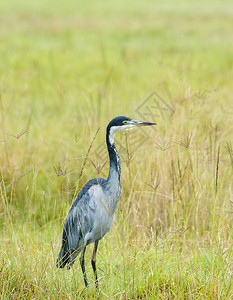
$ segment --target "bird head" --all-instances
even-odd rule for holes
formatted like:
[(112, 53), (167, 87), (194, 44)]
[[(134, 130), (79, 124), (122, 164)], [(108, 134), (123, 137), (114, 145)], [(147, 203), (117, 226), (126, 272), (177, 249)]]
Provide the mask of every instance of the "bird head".
[(113, 144), (114, 142), (114, 136), (116, 132), (120, 131), (124, 131), (133, 129), (137, 127), (143, 126), (147, 126), (156, 125), (156, 123), (152, 122), (143, 121), (133, 120), (131, 118), (123, 116), (118, 116), (111, 120), (107, 127), (107, 136), (109, 139), (110, 144)]

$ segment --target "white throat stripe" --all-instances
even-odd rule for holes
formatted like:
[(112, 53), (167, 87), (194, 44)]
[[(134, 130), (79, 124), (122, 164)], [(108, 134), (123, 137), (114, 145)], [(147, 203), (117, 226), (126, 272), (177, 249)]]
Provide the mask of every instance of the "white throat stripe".
[(112, 126), (110, 129), (109, 137), (109, 141), (111, 145), (114, 143), (114, 137), (116, 133), (116, 132), (121, 131), (125, 131), (130, 130), (136, 127), (132, 124), (127, 124), (129, 125), (119, 126)]

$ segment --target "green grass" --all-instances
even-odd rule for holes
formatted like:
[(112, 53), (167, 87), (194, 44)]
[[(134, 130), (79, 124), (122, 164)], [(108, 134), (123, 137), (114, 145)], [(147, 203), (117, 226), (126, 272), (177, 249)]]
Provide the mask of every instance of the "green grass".
[[(233, 54), (232, 28), (233, 24), (233, 5), (227, 1), (145, 1), (54, 1), (13, 1), (0, 3), (0, 180), (0, 227), (1, 233), (0, 262), (0, 290), (2, 299), (165, 299), (231, 299), (233, 295), (232, 279), (233, 239), (233, 195), (232, 191), (233, 165), (233, 106), (232, 102)], [(100, 281), (100, 292), (95, 291), (94, 278), (90, 262), (92, 246), (88, 247), (86, 255), (87, 273), (91, 288), (85, 289), (78, 260), (71, 271), (56, 269), (55, 264), (61, 242), (62, 227), (75, 193), (89, 179), (97, 176), (106, 177), (108, 172), (105, 142), (105, 128), (109, 120), (118, 115), (126, 115), (132, 118), (158, 122), (157, 129), (147, 128), (144, 133), (139, 130), (128, 135), (118, 134), (117, 143), (122, 160), (122, 197), (112, 230), (100, 243), (97, 256), (97, 264)], [(159, 96), (156, 103), (151, 99), (144, 101), (155, 91)]]

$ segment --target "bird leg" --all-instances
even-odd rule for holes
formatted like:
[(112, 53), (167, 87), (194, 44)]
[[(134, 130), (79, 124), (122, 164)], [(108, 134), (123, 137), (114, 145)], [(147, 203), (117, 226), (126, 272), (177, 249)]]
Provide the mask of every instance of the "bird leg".
[(86, 273), (85, 268), (84, 257), (86, 249), (86, 244), (84, 244), (81, 256), (80, 257), (80, 262), (84, 278), (85, 286), (88, 287), (88, 285)]
[(92, 258), (91, 261), (93, 270), (95, 275), (95, 282), (96, 288), (98, 291), (98, 280), (96, 266), (96, 257), (97, 249), (99, 241), (98, 240), (96, 241), (95, 242)]

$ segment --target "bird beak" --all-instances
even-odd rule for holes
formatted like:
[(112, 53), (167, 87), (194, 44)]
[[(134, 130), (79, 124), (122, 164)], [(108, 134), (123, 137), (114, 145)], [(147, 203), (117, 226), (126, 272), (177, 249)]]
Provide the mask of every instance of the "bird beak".
[(157, 125), (157, 124), (153, 122), (141, 121), (135, 120), (131, 120), (132, 123), (130, 124), (137, 126), (146, 126)]

